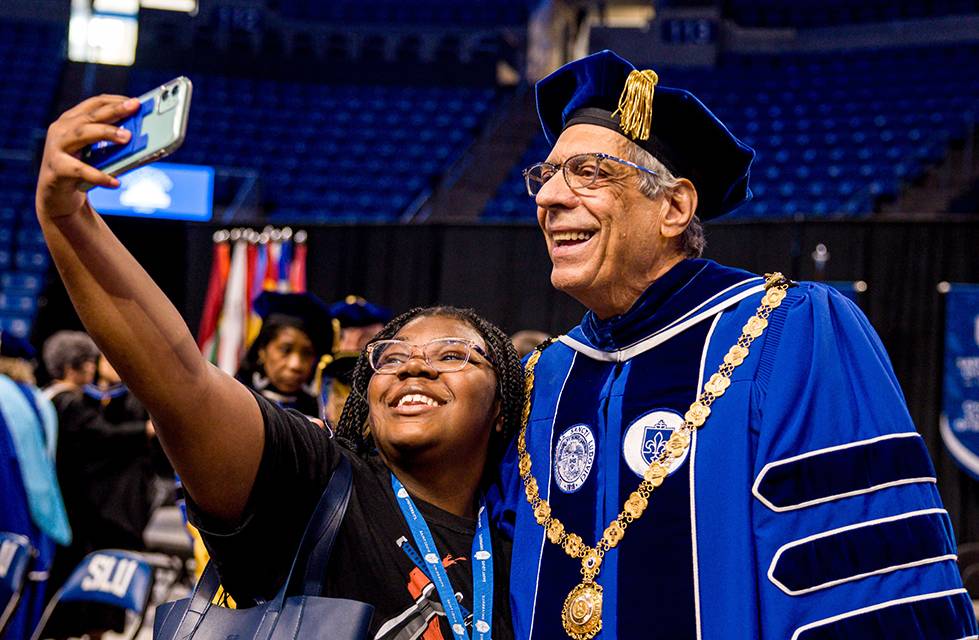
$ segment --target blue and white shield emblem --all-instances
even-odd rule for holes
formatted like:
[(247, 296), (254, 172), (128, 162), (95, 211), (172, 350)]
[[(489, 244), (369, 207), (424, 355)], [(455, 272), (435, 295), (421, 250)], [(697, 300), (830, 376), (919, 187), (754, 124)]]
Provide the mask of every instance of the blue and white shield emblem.
[[(637, 477), (641, 478), (650, 464), (661, 456), (672, 433), (683, 424), (683, 417), (674, 411), (663, 409), (657, 409), (640, 416), (627, 428), (623, 442), (623, 455), (627, 464)], [(689, 453), (689, 447), (682, 457), (670, 459), (669, 474), (674, 473), (685, 461)]]

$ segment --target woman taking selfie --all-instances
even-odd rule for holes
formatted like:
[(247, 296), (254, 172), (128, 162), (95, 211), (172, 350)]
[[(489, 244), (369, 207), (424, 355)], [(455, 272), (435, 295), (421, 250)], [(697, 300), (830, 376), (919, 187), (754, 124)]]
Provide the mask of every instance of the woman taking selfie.
[(118, 96), (101, 96), (87, 100), (65, 113), (49, 129), (37, 188), (38, 217), (56, 265), (79, 314), (93, 338), (152, 415), (159, 439), (184, 483), (192, 516), (203, 532), (223, 583), (240, 605), (270, 599), (280, 587), (312, 510), (341, 457), (351, 461), (354, 487), (324, 579), (324, 595), (360, 600), (376, 606), (370, 636), (378, 638), (511, 638), (508, 600), (509, 550), (489, 529), (481, 495), (509, 436), (515, 431), (523, 401), (523, 372), (506, 335), (471, 312), (444, 307), (412, 311), (392, 321), (361, 356), (336, 440), (301, 415), (272, 404), (205, 361), (176, 309), (97, 215), (78, 186), (81, 181), (114, 188), (119, 182), (82, 162), (74, 155), (86, 145), (102, 140), (124, 141), (112, 123), (134, 112), (138, 103)]

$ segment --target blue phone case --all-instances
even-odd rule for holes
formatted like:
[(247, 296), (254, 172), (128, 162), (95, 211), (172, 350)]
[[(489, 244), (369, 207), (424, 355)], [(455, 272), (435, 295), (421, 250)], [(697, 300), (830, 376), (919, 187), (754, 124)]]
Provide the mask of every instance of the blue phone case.
[(155, 97), (151, 97), (145, 102), (141, 103), (140, 109), (131, 116), (120, 122), (117, 126), (129, 130), (131, 135), (129, 142), (123, 144), (106, 141), (101, 141), (88, 147), (82, 155), (82, 161), (96, 168), (101, 169), (120, 159), (139, 152), (148, 145), (148, 135), (141, 134), (143, 118), (155, 108), (156, 101)]

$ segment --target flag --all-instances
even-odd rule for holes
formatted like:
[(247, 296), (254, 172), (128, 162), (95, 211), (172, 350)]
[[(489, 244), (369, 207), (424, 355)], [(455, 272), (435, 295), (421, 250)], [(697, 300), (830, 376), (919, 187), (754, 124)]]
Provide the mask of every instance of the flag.
[(297, 242), (295, 246), (295, 250), (289, 273), (289, 280), (292, 292), (298, 293), (302, 293), (306, 292), (306, 260), (307, 248), (305, 242)]
[(291, 292), (290, 287), (289, 275), (292, 261), (293, 249), (293, 244), (290, 240), (286, 240), (281, 243), (276, 290), (281, 293), (287, 293)]
[(217, 349), (217, 366), (230, 375), (236, 374), (244, 349), (248, 302), (247, 271), (247, 240), (240, 239), (234, 243), (231, 259), (231, 264), (223, 304), (218, 332), (219, 338)]
[(214, 243), (212, 264), (206, 296), (198, 333), (198, 345), (202, 353), (212, 363), (216, 362), (217, 331), (230, 264), (229, 245), (226, 241)]
[(940, 433), (947, 448), (957, 463), (974, 478), (979, 479), (979, 285), (954, 284), (946, 292), (945, 366), (943, 392), (943, 409), (940, 421)]
[(268, 242), (267, 257), (267, 268), (263, 288), (268, 291), (274, 291), (277, 287), (279, 276), (278, 272), (281, 249), (281, 245), (280, 241), (275, 240)]

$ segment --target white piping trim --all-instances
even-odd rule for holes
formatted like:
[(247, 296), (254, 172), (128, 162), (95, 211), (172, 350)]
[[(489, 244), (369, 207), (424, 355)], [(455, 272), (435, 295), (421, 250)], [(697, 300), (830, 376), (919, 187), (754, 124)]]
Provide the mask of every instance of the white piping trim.
[[(535, 581), (532, 612), (528, 633), (528, 638), (532, 638), (537, 607), (537, 601), (539, 590), (540, 576), (543, 553), (546, 542), (546, 535), (542, 535), (540, 548), (538, 554), (538, 562)], [(553, 462), (550, 447), (550, 443), (553, 439), (554, 430), (557, 414), (556, 409), (552, 419), (551, 428), (548, 440), (548, 472), (547, 495), (545, 499), (550, 497), (553, 480)], [(575, 353), (570, 364), (556, 401), (555, 408), (559, 407), (568, 380), (574, 367), (578, 354)]]
[(951, 596), (968, 592), (963, 588), (936, 592), (892, 600), (878, 604), (847, 612), (810, 623), (796, 629), (791, 640), (797, 640), (802, 632), (865, 613), (903, 604)]
[(948, 419), (946, 415), (942, 414), (940, 421), (940, 431), (942, 439), (946, 446), (957, 462), (977, 476), (979, 476), (979, 457), (965, 446), (958, 438), (948, 424)]
[[(697, 538), (695, 471), (697, 436), (697, 429), (691, 433), (689, 481), (692, 553), (693, 586), (694, 591), (696, 640), (702, 640), (702, 629), (699, 587), (699, 564)], [(706, 359), (712, 335), (721, 316), (719, 312), (715, 317), (706, 336), (699, 369), (696, 397), (699, 398), (703, 388)]]
[(834, 501), (845, 498), (874, 492), (887, 488), (909, 484), (920, 483), (937, 483), (937, 478), (931, 477), (907, 478), (884, 483), (865, 488), (815, 499), (800, 503), (782, 506), (776, 506), (759, 491), (760, 484), (770, 469), (806, 458), (845, 449), (868, 445), (881, 441), (895, 438), (916, 437), (921, 438), (920, 434), (914, 432), (889, 434), (873, 438), (815, 450), (788, 458), (771, 462), (765, 465), (757, 476), (752, 488), (752, 495), (771, 510), (780, 513), (799, 509), (815, 505)]
[(567, 335), (560, 336), (559, 341), (576, 351), (581, 353), (595, 360), (620, 363), (639, 355), (663, 343), (706, 318), (723, 310), (757, 293), (764, 291), (766, 285), (762, 284), (743, 291), (713, 306), (682, 322), (673, 324), (645, 338), (631, 346), (619, 350), (608, 352), (599, 350), (589, 346)]
[(798, 596), (875, 575), (881, 575), (904, 569), (950, 560), (957, 560), (957, 555), (949, 554), (898, 565), (893, 565), (876, 570), (831, 581), (799, 590), (791, 590), (774, 577), (774, 572), (783, 553), (789, 549), (819, 539), (830, 537), (836, 534), (879, 524), (931, 514), (947, 514), (946, 509), (935, 508), (904, 513), (899, 515), (862, 522), (819, 533), (787, 543), (779, 548), (774, 556), (767, 573), (768, 579), (783, 592), (791, 596)]
[[(764, 282), (762, 278), (755, 276), (741, 281), (730, 286), (715, 294), (702, 302), (652, 335), (656, 335), (665, 331), (680, 323), (717, 299), (738, 288), (752, 282)], [(643, 338), (632, 345), (627, 345), (626, 349), (638, 344), (649, 337)]]

